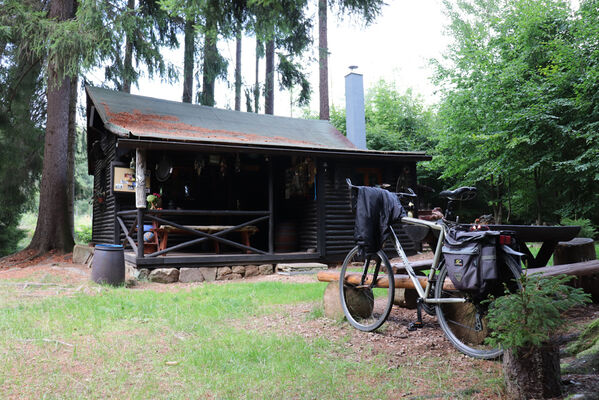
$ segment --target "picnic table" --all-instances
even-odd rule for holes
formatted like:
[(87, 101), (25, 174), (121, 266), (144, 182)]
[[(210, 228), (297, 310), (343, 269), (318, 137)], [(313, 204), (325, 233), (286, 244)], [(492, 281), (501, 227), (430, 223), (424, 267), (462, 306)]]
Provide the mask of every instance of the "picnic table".
[[(546, 226), (524, 225), (488, 225), (490, 230), (512, 231), (516, 233), (516, 236), (520, 243), (519, 250), (525, 254), (524, 261), (529, 268), (538, 268), (546, 266), (554, 251), (558, 243), (562, 241), (568, 241), (574, 238), (580, 230), (580, 226)], [(540, 250), (535, 257), (525, 243), (538, 242), (542, 243)]]

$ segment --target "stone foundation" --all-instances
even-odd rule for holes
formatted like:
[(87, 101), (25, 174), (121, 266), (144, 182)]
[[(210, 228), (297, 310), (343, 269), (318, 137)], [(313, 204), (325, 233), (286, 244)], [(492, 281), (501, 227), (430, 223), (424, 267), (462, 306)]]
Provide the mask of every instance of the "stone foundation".
[(169, 268), (159, 268), (152, 270), (144, 269), (146, 268), (138, 269), (129, 264), (127, 270), (129, 278), (141, 280), (148, 280), (153, 282), (166, 283), (180, 282), (184, 283), (199, 282), (211, 282), (217, 280), (237, 280), (254, 276), (265, 275), (269, 275), (274, 273), (274, 264), (264, 264), (262, 265), (246, 265), (213, 267), (191, 267)]

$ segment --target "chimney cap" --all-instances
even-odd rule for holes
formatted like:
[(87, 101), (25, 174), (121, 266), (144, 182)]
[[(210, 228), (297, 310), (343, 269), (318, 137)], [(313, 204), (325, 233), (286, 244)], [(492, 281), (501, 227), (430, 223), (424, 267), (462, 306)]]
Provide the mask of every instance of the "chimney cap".
[(350, 65), (349, 68), (351, 72), (355, 72), (353, 71), (359, 67), (356, 65)]

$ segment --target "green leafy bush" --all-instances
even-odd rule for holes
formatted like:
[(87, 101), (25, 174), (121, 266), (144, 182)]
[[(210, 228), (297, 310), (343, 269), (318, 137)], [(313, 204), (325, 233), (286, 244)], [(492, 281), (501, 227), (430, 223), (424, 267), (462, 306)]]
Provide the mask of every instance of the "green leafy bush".
[(80, 244), (87, 244), (92, 241), (92, 227), (89, 225), (78, 225), (75, 230), (76, 242)]
[(515, 293), (510, 293), (506, 291), (506, 295), (495, 299), (491, 304), (488, 317), (491, 334), (487, 340), (491, 344), (515, 351), (521, 348), (537, 347), (548, 341), (551, 337), (565, 322), (563, 312), (576, 305), (583, 304), (590, 301), (590, 296), (584, 293), (582, 289), (570, 287), (566, 283), (573, 277), (564, 275), (549, 277), (523, 274), (520, 279), (522, 286), (522, 291)]
[(597, 235), (597, 231), (589, 219), (580, 218), (580, 219), (563, 218), (560, 223), (565, 226), (572, 226), (577, 225), (581, 227), (580, 231), (577, 236), (587, 238), (595, 238)]

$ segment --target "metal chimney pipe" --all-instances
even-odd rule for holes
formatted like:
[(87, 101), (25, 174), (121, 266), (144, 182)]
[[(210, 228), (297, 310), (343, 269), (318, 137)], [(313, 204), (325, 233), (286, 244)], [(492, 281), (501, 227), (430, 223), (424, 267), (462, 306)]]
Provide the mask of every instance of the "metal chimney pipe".
[(347, 137), (357, 148), (366, 149), (365, 115), (364, 102), (363, 75), (353, 72), (356, 66), (349, 66), (351, 72), (345, 76), (346, 110), (346, 123)]

